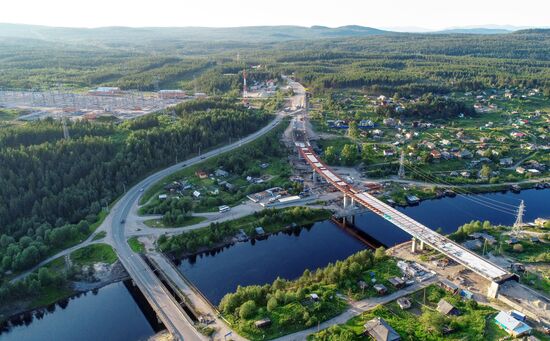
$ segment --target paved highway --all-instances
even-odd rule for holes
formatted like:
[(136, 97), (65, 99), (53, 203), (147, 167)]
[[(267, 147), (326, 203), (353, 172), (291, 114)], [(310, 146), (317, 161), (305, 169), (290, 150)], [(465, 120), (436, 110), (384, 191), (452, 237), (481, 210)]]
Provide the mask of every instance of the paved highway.
[[(167, 328), (179, 340), (202, 340), (206, 338), (197, 332), (192, 323), (185, 314), (142, 258), (132, 251), (127, 242), (126, 235), (125, 222), (133, 206), (137, 206), (140, 195), (151, 186), (167, 176), (183, 168), (192, 166), (205, 160), (222, 154), (237, 148), (264, 135), (276, 127), (287, 114), (279, 111), (273, 121), (258, 131), (234, 143), (216, 149), (174, 165), (151, 175), (130, 189), (116, 204), (102, 225), (107, 231), (109, 240), (127, 271), (153, 307)], [(290, 85), (295, 89), (295, 96), (291, 99), (294, 108), (296, 103), (304, 103), (304, 94), (303, 87), (297, 83), (291, 81)]]
[(142, 192), (165, 177), (183, 168), (191, 166), (239, 147), (244, 144), (252, 141), (272, 130), (282, 119), (284, 115), (280, 112), (273, 121), (260, 130), (232, 144), (221, 147), (167, 168), (148, 177), (130, 189), (117, 203), (105, 221), (110, 226), (107, 230), (110, 241), (123, 265), (133, 280), (143, 293), (157, 313), (169, 331), (179, 340), (203, 340), (207, 339), (197, 332), (192, 323), (184, 314), (179, 306), (171, 295), (141, 257), (133, 252), (126, 241), (125, 221), (133, 206), (138, 204), (139, 198)]
[[(231, 144), (223, 146), (187, 160), (171, 166), (149, 176), (128, 190), (115, 204), (103, 222), (89, 238), (77, 245), (61, 252), (49, 258), (48, 261), (68, 254), (75, 250), (97, 242), (103, 242), (112, 245), (120, 260), (134, 282), (139, 288), (171, 334), (178, 340), (207, 340), (207, 338), (198, 332), (194, 327), (192, 322), (154, 273), (141, 257), (133, 252), (127, 242), (127, 233), (125, 225), (135, 223), (127, 219), (133, 208), (137, 207), (140, 195), (150, 187), (167, 176), (184, 168), (192, 166), (211, 158), (233, 150), (262, 136), (269, 132), (279, 124), (285, 116), (292, 115), (296, 112), (287, 113), (279, 112), (269, 124), (258, 131)], [(295, 110), (301, 108), (305, 102), (305, 91), (301, 84), (288, 80), (295, 93), (290, 100), (291, 108)], [(92, 239), (103, 230), (108, 234), (103, 241)], [(29, 270), (16, 278), (21, 279), (30, 273)]]

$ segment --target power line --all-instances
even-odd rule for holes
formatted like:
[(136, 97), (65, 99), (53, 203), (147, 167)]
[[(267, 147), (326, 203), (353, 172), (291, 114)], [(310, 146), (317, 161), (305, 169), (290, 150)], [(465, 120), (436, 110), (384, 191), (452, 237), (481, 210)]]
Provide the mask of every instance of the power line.
[[(468, 195), (461, 193), (455, 190), (459, 196), (461, 196), (467, 200), (486, 207), (508, 214), (515, 216), (516, 214), (516, 210), (512, 211), (511, 209), (504, 207), (500, 207), (495, 204), (488, 202), (483, 201), (483, 199), (468, 196)], [(416, 174), (435, 185), (437, 185), (438, 184), (434, 182), (428, 178), (428, 176), (422, 174), (415, 170), (410, 167), (409, 167), (412, 172)]]
[[(486, 204), (487, 205), (495, 206), (501, 209), (511, 212), (515, 215), (515, 210), (516, 206), (488, 198), (482, 198), (476, 197), (474, 193), (468, 191), (457, 187), (454, 187), (455, 192), (459, 195), (461, 195), (468, 199)], [(422, 177), (429, 182), (434, 183), (432, 184), (437, 185), (440, 183), (435, 182), (434, 179), (437, 180), (439, 179), (421, 171), (412, 166), (408, 167), (416, 174)], [(513, 207), (513, 210), (507, 207), (498, 206), (502, 204), (505, 204)], [(468, 195), (472, 195), (474, 197), (466, 196)], [(451, 183), (447, 185), (452, 186)], [(490, 202), (494, 201), (495, 203)]]
[[(466, 189), (458, 187), (455, 185), (445, 181), (440, 178), (436, 176), (423, 171), (416, 167), (411, 165), (407, 165), (407, 167), (416, 169), (419, 173), (422, 173), (431, 178), (439, 182), (437, 183), (430, 181), (436, 184), (442, 184), (446, 185), (451, 186), (456, 189), (454, 190), (456, 191), (460, 191), (464, 194), (466, 194), (475, 195), (476, 193), (471, 192)], [(517, 206), (512, 204), (489, 198), (485, 198), (483, 199), (479, 199), (482, 200), (491, 201), (501, 205), (505, 205), (511, 207), (515, 210)]]

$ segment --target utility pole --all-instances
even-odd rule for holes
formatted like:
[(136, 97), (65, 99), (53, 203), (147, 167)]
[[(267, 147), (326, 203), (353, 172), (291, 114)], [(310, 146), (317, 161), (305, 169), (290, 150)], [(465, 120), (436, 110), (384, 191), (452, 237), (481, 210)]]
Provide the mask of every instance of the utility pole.
[(518, 210), (516, 220), (513, 226), (513, 230), (516, 237), (518, 236), (520, 230), (523, 225), (523, 217), (525, 209), (525, 205), (523, 200), (521, 200)]
[(404, 160), (404, 150), (401, 150), (400, 163), (398, 172), (398, 176), (401, 180), (402, 179), (405, 177)]

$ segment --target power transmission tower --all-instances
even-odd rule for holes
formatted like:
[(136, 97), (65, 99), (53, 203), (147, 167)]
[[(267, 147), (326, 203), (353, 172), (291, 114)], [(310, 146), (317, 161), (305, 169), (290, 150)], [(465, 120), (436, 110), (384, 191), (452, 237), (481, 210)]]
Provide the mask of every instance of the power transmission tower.
[(513, 226), (513, 230), (516, 237), (521, 229), (521, 228), (523, 225), (523, 217), (525, 209), (524, 201), (522, 199), (519, 206), (517, 215), (516, 220)]
[(400, 163), (398, 172), (398, 176), (401, 180), (402, 179), (405, 177), (404, 158), (404, 152), (402, 149), (400, 159)]

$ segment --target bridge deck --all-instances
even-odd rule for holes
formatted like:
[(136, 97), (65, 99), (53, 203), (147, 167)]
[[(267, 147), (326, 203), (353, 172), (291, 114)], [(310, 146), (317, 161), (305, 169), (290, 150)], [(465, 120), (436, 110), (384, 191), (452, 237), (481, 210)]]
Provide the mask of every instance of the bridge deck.
[(300, 154), (312, 168), (313, 170), (346, 195), (350, 197), (356, 202), (382, 217), (406, 232), (415, 238), (427, 244), (457, 262), (463, 265), (487, 279), (497, 283), (510, 277), (510, 273), (485, 259), (425, 226), (378, 199), (366, 192), (362, 192), (351, 186), (325, 165), (307, 143), (296, 143)]

